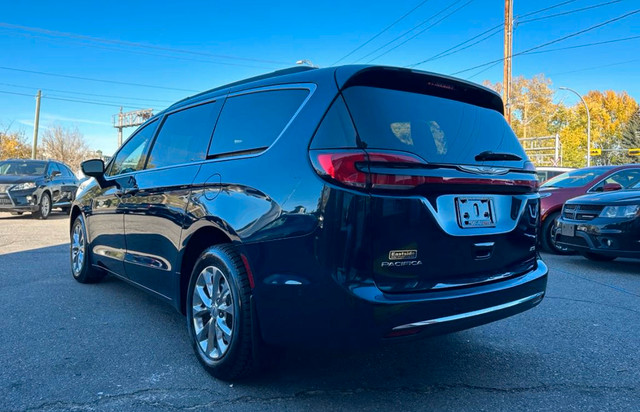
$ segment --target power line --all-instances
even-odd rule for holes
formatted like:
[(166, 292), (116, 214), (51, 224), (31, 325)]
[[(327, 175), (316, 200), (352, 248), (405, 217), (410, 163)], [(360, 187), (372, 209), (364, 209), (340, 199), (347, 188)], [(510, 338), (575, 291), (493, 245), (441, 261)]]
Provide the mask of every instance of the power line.
[(568, 0), (545, 8), (530, 12), (517, 16), (520, 17), (524, 17), (536, 14), (555, 8), (568, 4), (575, 2), (577, 0)]
[(549, 19), (579, 12), (601, 7), (617, 3), (619, 3), (624, 0), (614, 0), (607, 2), (598, 4), (577, 9), (567, 11), (555, 14), (539, 17), (521, 21), (517, 21), (518, 24), (523, 24), (531, 22)]
[(388, 26), (381, 31), (376, 34), (368, 40), (345, 55), (333, 63), (332, 62), (332, 66), (335, 65), (359, 50), (384, 33), (392, 27), (414, 12), (423, 5), (430, 0), (423, 0), (415, 7)]
[(237, 60), (267, 63), (281, 65), (289, 65), (289, 63), (277, 61), (253, 58), (242, 57), (230, 55), (223, 55), (210, 53), (177, 48), (153, 45), (135, 42), (102, 38), (66, 32), (61, 32), (40, 28), (17, 25), (9, 23), (0, 22), (0, 27), (23, 31), (39, 33), (57, 37), (64, 37), (85, 40), (93, 42), (119, 45), (131, 47), (143, 48), (178, 53), (212, 57), (233, 60)]
[(111, 95), (107, 95), (91, 93), (87, 93), (75, 91), (55, 89), (45, 88), (32, 86), (28, 86), (5, 83), (0, 83), (0, 85), (5, 86), (33, 90), (41, 89), (47, 91), (53, 92), (73, 94), (86, 96), (97, 97), (102, 97), (119, 99), (130, 100), (135, 100), (145, 102), (173, 103), (173, 101), (168, 100), (145, 98), (140, 98), (123, 96)]
[[(113, 104), (96, 101), (81, 100), (75, 99), (70, 99), (52, 96), (47, 96), (45, 95), (41, 97), (46, 99), (64, 101), (88, 104), (105, 106), (116, 107), (125, 107), (137, 109), (145, 109), (141, 107), (126, 105)], [(30, 94), (0, 90), (0, 93), (12, 95), (15, 95), (31, 97), (36, 97), (32, 94)]]
[(428, 23), (430, 21), (454, 6), (462, 0), (454, 0), (450, 5), (441, 10), (437, 13), (424, 20), (410, 29), (397, 36), (383, 45), (374, 50), (367, 54), (356, 60), (356, 62), (360, 60), (364, 59), (374, 54), (407, 35), (408, 34)]
[[(519, 55), (526, 54), (530, 53), (530, 52), (547, 46), (579, 35), (595, 29), (620, 20), (640, 12), (640, 8), (618, 17), (614, 18), (579, 31), (538, 45), (520, 52), (512, 54), (512, 55), (508, 57), (514, 57)], [(479, 68), (487, 66), (498, 62), (502, 62), (504, 60), (504, 56), (503, 58), (495, 60), (452, 73), (452, 75), (455, 75)]]
[(92, 44), (85, 41), (64, 38), (62, 39), (58, 39), (47, 37), (43, 35), (26, 33), (17, 33), (18, 35), (30, 38), (42, 39), (46, 41), (54, 42), (58, 40), (71, 42), (71, 43), (86, 47), (104, 50), (107, 50), (132, 54), (137, 55), (155, 56), (159, 57), (175, 59), (185, 61), (189, 61), (205, 63), (238, 67), (256, 68), (261, 69), (272, 70), (273, 66), (269, 67), (238, 63), (234, 63), (200, 59), (183, 56), (179, 56), (150, 52), (141, 50), (137, 50), (113, 47), (106, 46), (98, 44)]
[(451, 12), (435, 22), (428, 26), (411, 37), (398, 44), (382, 53), (376, 57), (368, 61), (368, 63), (378, 59), (383, 56), (403, 45), (412, 40), (426, 31), (435, 26), (457, 12), (468, 5), (475, 0), (469, 0), (461, 6)]
[(29, 73), (48, 76), (74, 79), (97, 82), (123, 85), (141, 87), (161, 89), (178, 91), (191, 92), (197, 92), (197, 90), (176, 88), (161, 86), (137, 83), (125, 82), (110, 80), (91, 78), (78, 76), (59, 74), (44, 72), (22, 69), (0, 66), (0, 70), (5, 70)]
[(603, 65), (588, 67), (580, 69), (570, 71), (562, 72), (558, 72), (549, 74), (548, 76), (557, 75), (571, 74), (586, 71), (592, 70), (609, 67), (622, 65), (625, 64), (639, 62), (640, 60), (640, 59), (631, 59), (633, 60), (629, 60)]
[[(605, 41), (588, 43), (583, 44), (552, 49), (547, 50), (535, 51), (527, 53), (523, 53), (523, 55), (538, 54), (565, 50), (578, 48), (589, 47), (598, 45), (618, 42), (627, 41), (634, 39), (640, 38), (640, 35), (629, 37), (609, 40)], [(466, 78), (471, 79), (489, 70), (497, 65), (501, 63), (501, 61), (498, 61), (493, 64), (482, 70)], [(639, 61), (640, 59), (636, 59), (614, 64), (611, 64), (612, 66), (624, 63)], [(572, 71), (569, 72), (555, 73), (556, 74), (574, 73)], [(605, 65), (603, 66), (597, 66), (593, 68), (606, 67), (610, 65)], [(575, 72), (586, 70), (587, 69), (582, 69)]]
[[(497, 25), (454, 46), (423, 61), (407, 66), (406, 67), (412, 68), (428, 62), (448, 56), (469, 48), (490, 38), (498, 34), (502, 30), (498, 30), (491, 34), (465, 47), (459, 48), (465, 44), (492, 31), (502, 27), (502, 23)], [(602, 3), (586, 7), (546, 16), (526, 20), (517, 22), (518, 24), (525, 24), (531, 22), (552, 18), (566, 15), (604, 6), (621, 2), (622, 0), (615, 0), (604, 3)], [(573, 2), (574, 1), (568, 1), (549, 7), (552, 8)], [(541, 12), (550, 9), (546, 8), (535, 12), (527, 13), (529, 15)], [(486, 70), (482, 70), (469, 78), (474, 77)]]
[[(418, 66), (427, 62), (439, 59), (461, 51), (488, 39), (493, 36), (501, 32), (501, 30), (497, 30), (503, 26), (503, 23), (502, 23), (489, 29), (464, 41), (453, 46), (448, 49), (443, 51), (424, 60), (406, 67), (412, 68)], [(457, 50), (453, 50), (470, 42), (486, 34), (492, 31), (496, 31), (493, 33), (467, 46), (461, 48)]]

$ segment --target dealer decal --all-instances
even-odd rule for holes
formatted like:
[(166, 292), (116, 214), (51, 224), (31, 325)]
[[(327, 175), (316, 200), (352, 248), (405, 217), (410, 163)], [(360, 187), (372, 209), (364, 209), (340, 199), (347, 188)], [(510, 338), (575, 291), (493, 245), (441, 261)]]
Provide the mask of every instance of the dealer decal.
[(389, 252), (389, 260), (401, 260), (416, 259), (417, 257), (417, 250), (393, 250)]

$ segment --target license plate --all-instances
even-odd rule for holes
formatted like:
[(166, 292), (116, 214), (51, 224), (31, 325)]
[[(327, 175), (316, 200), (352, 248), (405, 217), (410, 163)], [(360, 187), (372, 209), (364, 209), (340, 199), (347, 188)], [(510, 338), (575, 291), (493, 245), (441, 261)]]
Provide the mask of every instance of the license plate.
[(455, 198), (459, 224), (463, 228), (495, 227), (495, 219), (493, 207), (491, 199), (487, 198), (462, 198)]
[(560, 232), (562, 236), (573, 237), (575, 236), (575, 225), (573, 224), (562, 223), (560, 230)]

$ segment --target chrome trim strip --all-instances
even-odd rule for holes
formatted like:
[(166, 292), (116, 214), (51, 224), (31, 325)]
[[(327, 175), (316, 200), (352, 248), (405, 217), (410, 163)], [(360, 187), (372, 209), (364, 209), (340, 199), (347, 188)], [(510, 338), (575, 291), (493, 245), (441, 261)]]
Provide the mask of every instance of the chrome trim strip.
[(533, 295), (510, 302), (495, 306), (470, 312), (438, 318), (394, 327), (392, 330), (399, 330), (416, 327), (420, 327), (434, 324), (438, 324), (470, 318), (506, 309), (528, 302), (542, 299), (544, 292), (540, 292)]

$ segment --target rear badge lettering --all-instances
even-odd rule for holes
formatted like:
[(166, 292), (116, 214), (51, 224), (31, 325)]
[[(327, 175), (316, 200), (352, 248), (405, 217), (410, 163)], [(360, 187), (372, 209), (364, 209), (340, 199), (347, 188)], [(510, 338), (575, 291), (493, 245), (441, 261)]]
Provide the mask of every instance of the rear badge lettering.
[(389, 260), (399, 260), (416, 259), (417, 257), (417, 250), (393, 250), (389, 252)]
[(417, 266), (422, 265), (422, 262), (418, 260), (413, 260), (415, 261), (407, 261), (387, 262), (382, 262), (381, 265), (383, 267), (396, 267), (413, 266)]

